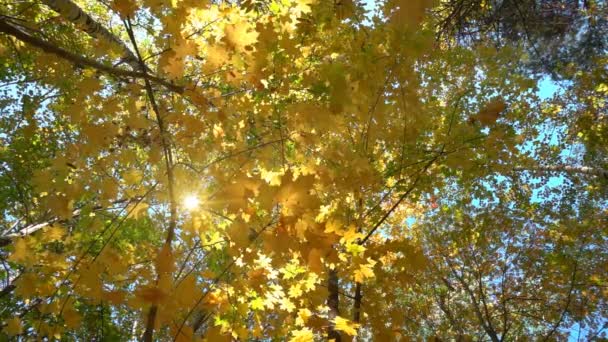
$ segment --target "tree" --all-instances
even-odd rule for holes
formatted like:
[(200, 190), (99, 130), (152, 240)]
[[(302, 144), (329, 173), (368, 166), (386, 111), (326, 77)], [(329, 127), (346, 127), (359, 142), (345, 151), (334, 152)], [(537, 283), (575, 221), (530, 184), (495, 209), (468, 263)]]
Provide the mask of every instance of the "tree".
[[(574, 70), (594, 71), (597, 59), (604, 56), (608, 43), (607, 37), (608, 25), (607, 17), (608, 11), (605, 1), (551, 0), (495, 0), (491, 1), (477, 0), (448, 0), (436, 8), (439, 21), (438, 37), (444, 42), (468, 45), (489, 39), (499, 46), (505, 44), (522, 44), (528, 52), (522, 59), (522, 66), (536, 73), (547, 73), (556, 79), (568, 80)], [(570, 64), (575, 64), (576, 68), (571, 68)]]
[[(0, 121), (2, 145), (0, 259), (3, 264), (0, 319), (3, 334), (11, 337), (90, 340), (293, 340), (372, 338), (378, 341), (413, 338), (505, 340), (564, 338), (574, 332), (587, 339), (601, 336), (606, 328), (607, 196), (606, 123), (606, 58), (597, 54), (594, 64), (570, 63), (562, 96), (542, 100), (538, 95), (538, 75), (519, 63), (527, 50), (511, 38), (482, 32), (474, 44), (449, 45), (439, 41), (452, 12), (441, 10), (456, 2), (386, 0), (370, 12), (360, 1), (270, 0), (222, 1), (99, 1), (46, 0), (36, 3), (13, 3), (0, 9), (0, 74), (4, 91)], [(589, 20), (603, 20), (599, 11), (589, 11)], [(460, 21), (475, 23), (468, 15)]]

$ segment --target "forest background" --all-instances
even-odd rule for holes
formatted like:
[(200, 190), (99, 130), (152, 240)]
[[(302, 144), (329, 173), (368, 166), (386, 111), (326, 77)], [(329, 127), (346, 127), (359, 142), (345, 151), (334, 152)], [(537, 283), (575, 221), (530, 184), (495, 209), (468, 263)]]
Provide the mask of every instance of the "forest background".
[(607, 327), (608, 265), (608, 6), (604, 0), (539, 0), (233, 0), (69, 0), (3, 1), (0, 15), (0, 339), (191, 341), (438, 340), (605, 340)]

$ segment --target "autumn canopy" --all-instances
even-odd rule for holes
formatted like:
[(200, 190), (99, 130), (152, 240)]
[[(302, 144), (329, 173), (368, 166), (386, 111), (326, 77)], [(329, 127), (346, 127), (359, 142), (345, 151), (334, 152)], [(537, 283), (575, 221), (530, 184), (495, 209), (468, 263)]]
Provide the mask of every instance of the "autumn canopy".
[(466, 340), (485, 341), (600, 339), (608, 332), (608, 6), (605, 1), (540, 0), (8, 0), (0, 8), (0, 340), (117, 341), (351, 341)]

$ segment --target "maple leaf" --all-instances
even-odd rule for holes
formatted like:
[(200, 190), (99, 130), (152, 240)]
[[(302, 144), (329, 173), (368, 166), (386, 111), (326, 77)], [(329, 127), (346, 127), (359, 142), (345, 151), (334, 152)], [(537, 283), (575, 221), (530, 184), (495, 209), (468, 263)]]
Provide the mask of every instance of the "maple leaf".
[(298, 330), (292, 331), (292, 336), (289, 341), (290, 342), (314, 342), (314, 335), (311, 329), (307, 328), (303, 328)]
[(124, 300), (126, 296), (125, 292), (123, 291), (118, 290), (116, 291), (104, 292), (102, 296), (103, 300), (116, 305), (120, 305)]
[(52, 226), (48, 228), (45, 232), (45, 238), (49, 241), (56, 241), (61, 240), (66, 233), (65, 228), (62, 227), (57, 225), (52, 225)]
[(234, 24), (226, 25), (224, 32), (225, 36), (225, 40), (229, 46), (239, 52), (245, 52), (247, 48), (255, 43), (257, 39), (258, 33), (253, 29), (249, 23), (243, 20), (239, 20), (239, 22)]
[(62, 316), (67, 327), (71, 328), (75, 328), (79, 326), (79, 325), (82, 321), (82, 317), (78, 312), (78, 311), (72, 308), (68, 309), (65, 309)]
[(163, 274), (171, 273), (174, 267), (173, 256), (171, 248), (168, 244), (165, 244), (159, 251), (156, 258), (156, 269), (159, 274)]
[(321, 259), (321, 250), (314, 248), (309, 251), (308, 258), (307, 257), (309, 269), (313, 272), (319, 274), (323, 271), (323, 265)]
[(264, 299), (259, 297), (255, 297), (249, 304), (249, 305), (252, 310), (256, 310), (259, 311), (264, 310)]
[(296, 325), (302, 326), (305, 325), (312, 314), (312, 313), (309, 309), (305, 308), (301, 309), (299, 309), (298, 312), (296, 320)]
[(232, 341), (230, 334), (226, 333), (219, 327), (211, 327), (207, 333), (205, 335), (205, 340), (209, 342), (228, 342)]
[(228, 60), (230, 56), (228, 50), (224, 46), (217, 44), (207, 46), (206, 53), (206, 62), (204, 66), (204, 70), (209, 73), (215, 71), (224, 65)]
[(351, 225), (343, 234), (340, 240), (340, 243), (345, 244), (351, 244), (357, 240), (362, 238), (365, 236), (361, 233), (359, 233), (354, 225)]
[(6, 323), (6, 327), (2, 329), (10, 336), (14, 336), (19, 335), (23, 333), (23, 328), (21, 320), (17, 317), (13, 317), (13, 318), (7, 320)]
[(374, 276), (373, 268), (376, 263), (376, 261), (375, 261), (370, 258), (368, 258), (368, 263), (366, 264), (360, 264), (358, 269), (355, 270), (354, 274), (354, 278), (356, 282), (362, 282), (369, 278), (373, 278)]
[(500, 115), (507, 107), (506, 103), (500, 98), (496, 98), (489, 102), (475, 115), (471, 116), (471, 120), (480, 122), (482, 125), (487, 126), (494, 124), (498, 119)]
[(358, 243), (349, 243), (347, 244), (346, 245), (346, 249), (351, 255), (356, 256), (360, 256), (365, 252), (366, 248)]
[(293, 284), (290, 288), (288, 292), (289, 297), (293, 298), (297, 298), (301, 296), (303, 293), (301, 286), (302, 285), (297, 284)]
[(17, 263), (29, 263), (31, 253), (28, 253), (28, 244), (24, 238), (20, 238), (15, 241), (14, 245), (14, 249), (12, 253), (7, 260)]
[(336, 219), (332, 219), (325, 223), (325, 233), (334, 233), (338, 235), (342, 235), (345, 233), (342, 229), (343, 224), (340, 220)]
[(283, 310), (284, 310), (290, 313), (294, 311), (295, 310), (295, 306), (292, 301), (287, 298), (281, 298), (280, 303), (280, 309)]
[(341, 331), (351, 336), (356, 336), (357, 334), (357, 329), (358, 329), (360, 325), (352, 322), (346, 319), (339, 316), (336, 316), (333, 322), (335, 326), (334, 327), (336, 330)]
[(139, 203), (132, 203), (127, 206), (128, 217), (131, 218), (137, 219), (145, 215), (146, 211), (147, 210), (149, 206), (147, 203), (141, 202)]
[(167, 75), (170, 79), (174, 80), (178, 79), (182, 77), (184, 73), (185, 64), (184, 59), (177, 56), (174, 54), (168, 56), (161, 61), (163, 61), (162, 65), (162, 69)]
[(112, 8), (120, 14), (122, 18), (132, 17), (137, 9), (137, 4), (132, 0), (114, 0), (112, 3)]
[[(115, 18), (93, 0), (63, 0), (58, 10), (48, 0), (34, 7), (10, 6), (2, 9), (0, 51), (7, 90), (1, 100), (0, 140), (3, 231), (0, 255), (10, 253), (2, 275), (16, 290), (2, 299), (13, 312), (26, 312), (37, 303), (36, 325), (28, 315), (27, 334), (55, 339), (78, 334), (99, 303), (103, 315), (122, 319), (103, 321), (119, 335), (131, 336), (133, 323), (146, 329), (145, 340), (273, 340), (312, 341), (324, 334), (330, 309), (328, 297), (351, 291), (356, 283), (375, 281), (360, 311), (374, 340), (389, 341), (410, 334), (413, 341), (427, 336), (409, 326), (431, 312), (441, 312), (432, 289), (454, 291), (454, 264), (465, 279), (477, 279), (471, 270), (483, 269), (483, 280), (471, 287), (502, 286), (516, 297), (519, 291), (540, 301), (510, 301), (510, 306), (530, 306), (545, 317), (559, 317), (564, 308), (535, 304), (566, 297), (572, 280), (603, 285), (606, 256), (601, 246), (604, 206), (602, 158), (606, 153), (604, 57), (588, 48), (590, 63), (563, 56), (555, 79), (564, 79), (563, 95), (539, 101), (536, 76), (519, 41), (508, 40), (484, 26), (513, 12), (513, 2), (499, 8), (486, 1), (454, 17), (467, 0), (383, 0), (370, 12), (364, 1), (276, 0), (213, 1), (185, 0), (111, 0), (107, 3), (121, 19), (133, 18), (133, 27), (115, 28)], [(532, 171), (564, 174), (563, 191), (543, 191), (524, 168), (546, 164), (570, 150), (568, 161), (597, 163), (579, 169), (569, 166)], [(531, 339), (526, 333), (551, 330), (551, 321), (526, 320), (531, 329), (505, 332), (506, 340)], [(590, 319), (607, 295), (598, 290), (586, 298), (580, 319)], [(605, 6), (595, 1), (593, 8), (567, 9), (566, 20), (581, 10), (594, 22)], [(358, 325), (338, 316), (332, 324), (344, 334), (357, 335)], [(209, 199), (186, 210), (175, 201), (193, 193)], [(2, 321), (3, 333), (16, 334), (24, 332), (26, 321)], [(472, 312), (475, 306), (466, 295), (449, 299), (463, 312)], [(123, 59), (135, 45), (147, 68)], [(437, 336), (450, 335), (450, 322), (437, 315)], [(458, 316), (464, 327), (480, 331), (476, 317)], [(461, 39), (459, 27), (475, 33), (475, 45)], [(500, 313), (505, 304), (490, 295), (488, 307)], [(193, 322), (203, 322), (207, 334), (203, 338), (192, 330)], [(505, 326), (521, 326), (523, 318), (510, 314)], [(521, 26), (509, 22), (506, 28), (516, 40)], [(514, 255), (523, 256), (505, 272), (500, 272)], [(542, 53), (550, 62), (552, 44), (544, 44)], [(477, 106), (467, 126), (462, 114)], [(17, 19), (22, 30), (16, 30), (4, 17)], [(578, 47), (574, 41), (559, 45), (565, 51)], [(549, 139), (546, 126), (562, 131)], [(357, 228), (371, 232), (366, 244)], [(35, 34), (38, 30), (62, 33), (51, 36)], [(478, 260), (461, 251), (473, 248)], [(583, 189), (584, 201), (572, 200)], [(511, 276), (524, 273), (528, 283)], [(358, 15), (370, 19), (362, 28)], [(486, 129), (501, 119), (500, 129)], [(330, 289), (327, 285), (334, 275), (339, 278)], [(505, 115), (507, 98), (513, 115)], [(439, 204), (431, 194), (447, 198)], [(143, 310), (142, 315), (119, 315)], [(41, 222), (46, 228), (29, 230)], [(128, 199), (145, 198), (145, 204)]]
[(123, 178), (126, 184), (129, 185), (138, 185), (141, 181), (143, 177), (143, 173), (139, 170), (135, 169), (129, 169), (123, 173)]
[(140, 298), (145, 302), (156, 305), (158, 304), (167, 298), (167, 293), (155, 286), (145, 286), (139, 288), (136, 292), (136, 296)]
[(196, 298), (200, 294), (200, 290), (197, 286), (196, 277), (190, 274), (180, 282), (178, 286), (175, 290), (175, 293), (179, 302), (185, 306), (189, 305), (192, 298)]

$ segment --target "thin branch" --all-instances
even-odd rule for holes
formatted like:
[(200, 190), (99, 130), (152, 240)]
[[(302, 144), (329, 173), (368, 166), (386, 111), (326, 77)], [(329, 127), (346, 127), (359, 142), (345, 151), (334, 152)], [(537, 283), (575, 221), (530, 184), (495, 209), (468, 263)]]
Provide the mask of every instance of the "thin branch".
[[(30, 225), (17, 230), (17, 232), (0, 236), (0, 248), (8, 245), (12, 243), (15, 238), (28, 236), (35, 233), (40, 230), (53, 224), (59, 222), (64, 221), (58, 217), (54, 217), (46, 221)], [(135, 202), (141, 199), (138, 197), (133, 198), (116, 200), (111, 205)], [(72, 212), (72, 218), (77, 218), (81, 213), (82, 209), (77, 209)], [(108, 209), (108, 208), (101, 206), (94, 206), (91, 211), (100, 211)]]
[(440, 153), (433, 158), (421, 169), (416, 177), (408, 189), (401, 195), (397, 201), (383, 216), (372, 228), (363, 239), (362, 238), (358, 245), (363, 245), (374, 233), (390, 216), (397, 208), (401, 203), (415, 188), (421, 177), (428, 169), (442, 154)]
[[(206, 290), (197, 300), (192, 308), (188, 312), (179, 327), (173, 339), (174, 342), (176, 341), (182, 330), (185, 324), (192, 314), (207, 296), (211, 291), (212, 288), (219, 283), (219, 281), (223, 278), (236, 262), (237, 258), (233, 258), (229, 264), (213, 279)], [(273, 221), (271, 221), (258, 231), (253, 236), (246, 247), (247, 248), (264, 232), (271, 226), (273, 225)]]
[(608, 170), (597, 168), (595, 168), (584, 166), (556, 165), (550, 165), (546, 166), (520, 167), (513, 168), (514, 171), (546, 172), (562, 172), (570, 174), (581, 174), (594, 176), (601, 177), (608, 179)]
[(145, 72), (126, 70), (109, 66), (92, 59), (78, 55), (62, 48), (56, 46), (46, 41), (26, 33), (0, 17), (0, 32), (8, 34), (23, 42), (41, 49), (45, 52), (49, 53), (80, 66), (87, 66), (117, 77), (130, 77), (152, 81), (165, 87), (171, 91), (180, 94), (184, 94), (185, 88), (174, 84), (166, 80), (149, 74)]
[(578, 261), (575, 261), (574, 267), (571, 278), (571, 282), (567, 297), (565, 306), (561, 313), (559, 318), (557, 322), (553, 326), (546, 336), (544, 337), (543, 341), (548, 341), (551, 337), (557, 330), (563, 321), (567, 312), (568, 312), (572, 300), (572, 296), (574, 292), (575, 285), (576, 275), (578, 268)]

